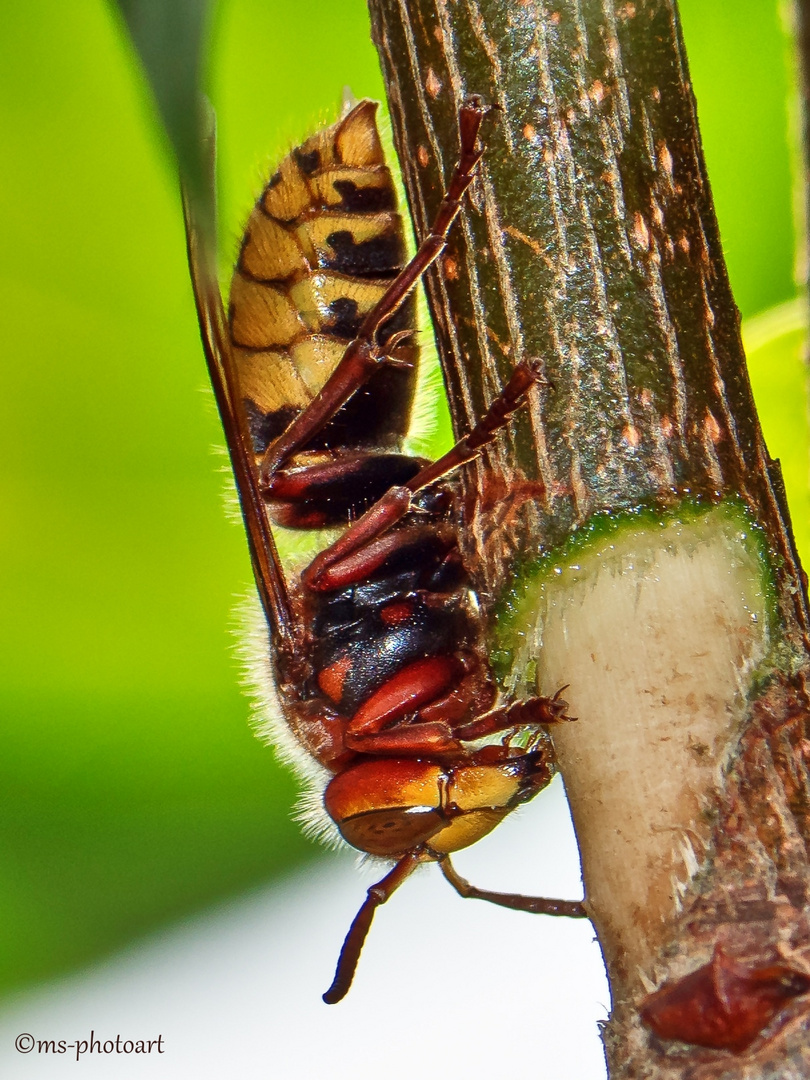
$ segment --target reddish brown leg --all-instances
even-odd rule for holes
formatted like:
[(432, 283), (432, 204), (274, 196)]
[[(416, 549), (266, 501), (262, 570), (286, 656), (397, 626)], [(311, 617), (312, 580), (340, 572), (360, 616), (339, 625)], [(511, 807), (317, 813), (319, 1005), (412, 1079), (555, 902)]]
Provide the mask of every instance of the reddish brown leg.
[[(536, 727), (573, 720), (565, 714), (566, 703), (555, 698), (538, 697), (487, 712), (462, 725), (453, 724), (447, 718), (412, 723), (399, 727), (394, 726), (379, 730), (383, 722), (394, 724), (413, 709), (402, 707), (396, 715), (383, 718), (379, 713), (373, 717), (376, 730), (353, 731), (356, 722), (353, 718), (344, 736), (344, 742), (347, 749), (374, 754), (407, 754), (452, 753), (462, 751), (462, 742), (476, 740), (486, 736), (521, 727)], [(386, 683), (380, 690), (388, 689)]]
[(454, 683), (446, 694), (438, 697), (419, 710), (416, 719), (420, 722), (442, 721), (447, 724), (454, 730), (464, 720), (484, 714), (490, 709), (497, 695), (497, 690), (486, 668), (482, 665), (477, 657), (468, 657), (461, 653), (459, 657), (465, 668), (465, 674)]
[(382, 880), (368, 889), (367, 898), (361, 907), (350, 928), (343, 945), (332, 984), (323, 996), (324, 1003), (331, 1004), (339, 1002), (350, 989), (362, 949), (373, 919), (377, 907), (386, 902), (393, 893), (423, 859), (421, 852), (411, 852), (404, 856)]
[(448, 724), (440, 721), (394, 726), (400, 721), (444, 694), (464, 672), (462, 663), (452, 656), (433, 656), (408, 664), (389, 679), (362, 704), (349, 722), (344, 737), (346, 748), (360, 752), (378, 754), (421, 754), (457, 752), (463, 748)]
[(405, 485), (393, 487), (364, 514), (332, 545), (318, 555), (302, 575), (303, 582), (312, 589), (331, 590), (345, 578), (344, 566), (353, 555), (352, 566), (357, 566), (358, 581), (365, 573), (362, 555), (355, 555), (379, 537), (400, 520), (411, 508), (413, 496), (422, 489), (476, 457), (506, 423), (509, 417), (521, 404), (530, 388), (543, 380), (539, 370), (539, 361), (521, 362), (515, 369), (509, 382), (479, 423), (445, 455), (422, 469)]
[(457, 874), (450, 861), (449, 857), (445, 856), (439, 862), (440, 868), (446, 879), (462, 897), (482, 899), (504, 907), (527, 912), (551, 915), (559, 915), (577, 918), (588, 917), (583, 902), (559, 900), (536, 897), (529, 897), (518, 894), (502, 893), (478, 889)]
[(477, 140), (481, 123), (490, 110), (478, 96), (467, 99), (459, 111), (460, 157), (430, 233), (421, 243), (415, 256), (396, 278), (361, 324), (357, 338), (351, 342), (337, 367), (317, 396), (267, 450), (261, 465), (260, 474), (262, 489), (269, 495), (272, 491), (273, 476), (283, 463), (309, 442), (368, 379), (380, 363), (388, 361), (377, 341), (378, 332), (397, 310), (419, 278), (439, 256), (446, 245), (448, 233), (459, 212), (461, 202), (484, 150)]
[(574, 718), (566, 716), (567, 703), (560, 698), (561, 690), (553, 698), (535, 697), (493, 710), (476, 717), (468, 723), (454, 727), (454, 734), (461, 740), (475, 740), (491, 734), (517, 727), (535, 727), (569, 721)]
[[(435, 705), (448, 700), (448, 692), (465, 678), (463, 662), (453, 656), (433, 656), (408, 664), (388, 680), (363, 703), (348, 723), (343, 739), (346, 749), (373, 754), (407, 754), (454, 753), (463, 750), (462, 742), (520, 727), (536, 727), (569, 720), (565, 713), (567, 705), (559, 696), (561, 691), (553, 698), (536, 697), (486, 712), (463, 724), (456, 724)], [(417, 714), (416, 722), (397, 726), (404, 718)], [(430, 719), (421, 719), (422, 710), (427, 711)]]
[(454, 737), (450, 726), (439, 721), (422, 723), (414, 723), (381, 731), (357, 736), (347, 733), (344, 737), (344, 743), (347, 749), (361, 753), (388, 756), (415, 756), (457, 754), (464, 750), (462, 743)]

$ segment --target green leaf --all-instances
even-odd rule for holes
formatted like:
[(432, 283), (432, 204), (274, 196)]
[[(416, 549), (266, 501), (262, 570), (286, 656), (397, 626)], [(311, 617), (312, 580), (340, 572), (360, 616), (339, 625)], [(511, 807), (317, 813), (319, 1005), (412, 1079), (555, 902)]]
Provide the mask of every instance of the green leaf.
[(199, 148), (203, 122), (200, 106), (200, 88), (208, 37), (207, 31), (212, 8), (212, 0), (117, 0), (117, 7), (126, 23), (149, 80), (156, 102), (177, 157), (181, 172), (193, 183), (197, 183), (200, 173)]
[(777, 306), (743, 323), (743, 335), (752, 385), (760, 419), (770, 455), (780, 459), (797, 546), (806, 566), (810, 560), (810, 416), (806, 357), (808, 322), (806, 300), (798, 299)]

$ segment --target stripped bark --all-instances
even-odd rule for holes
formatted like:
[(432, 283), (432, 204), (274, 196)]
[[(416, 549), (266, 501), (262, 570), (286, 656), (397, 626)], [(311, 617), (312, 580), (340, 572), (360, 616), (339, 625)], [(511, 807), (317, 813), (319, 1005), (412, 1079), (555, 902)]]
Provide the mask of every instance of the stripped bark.
[[(810, 766), (810, 618), (778, 464), (769, 459), (754, 408), (702, 152), (675, 0), (370, 0), (373, 31), (384, 68), (397, 147), (418, 235), (432, 217), (457, 153), (456, 108), (465, 94), (480, 93), (502, 108), (471, 202), (427, 288), (455, 425), (466, 431), (523, 357), (543, 357), (552, 388), (520, 418), (466, 482), (481, 512), (470, 542), (485, 596), (497, 602), (517, 561), (559, 547), (600, 514), (618, 515), (644, 505), (663, 515), (689, 497), (710, 505), (738, 496), (763, 535), (775, 598), (774, 636), (755, 682), (738, 705), (721, 703), (709, 786), (691, 801), (694, 864), (675, 889), (659, 897), (643, 945), (633, 953), (627, 914), (601, 878), (611, 873), (583, 846), (585, 885), (611, 979), (613, 1007), (605, 1038), (611, 1077), (796, 1077), (810, 1073), (810, 1047), (805, 1045), (806, 996), (789, 1000), (751, 1049), (738, 1054), (660, 1038), (640, 1024), (639, 1009), (652, 986), (678, 980), (708, 963), (718, 942), (730, 955), (758, 970), (789, 954), (792, 969), (807, 970), (810, 961), (809, 876)], [(579, 837), (587, 836), (595, 809), (576, 794), (610, 782), (583, 765), (572, 742), (588, 738), (587, 717), (557, 745)], [(621, 627), (627, 652), (645, 652), (645, 628)], [(651, 756), (646, 780), (651, 804), (661, 799)], [(644, 821), (628, 818), (643, 850)]]

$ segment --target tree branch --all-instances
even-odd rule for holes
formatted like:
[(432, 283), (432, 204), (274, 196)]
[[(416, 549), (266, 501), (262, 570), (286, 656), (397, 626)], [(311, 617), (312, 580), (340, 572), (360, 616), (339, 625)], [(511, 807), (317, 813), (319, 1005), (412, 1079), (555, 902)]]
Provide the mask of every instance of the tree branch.
[(794, 1016), (803, 1013), (803, 998), (782, 1000), (745, 1056), (662, 1037), (641, 1024), (639, 1010), (653, 986), (675, 985), (710, 961), (716, 946), (757, 972), (789, 952), (792, 969), (803, 969), (810, 950), (807, 904), (810, 786), (808, 782), (808, 609), (778, 466), (767, 455), (748, 384), (736, 310), (724, 265), (674, 0), (525, 0), (370, 0), (374, 34), (385, 72), (396, 140), (417, 233), (423, 235), (457, 155), (456, 109), (465, 94), (480, 93), (503, 109), (464, 217), (427, 289), (456, 428), (467, 431), (520, 359), (540, 356), (553, 389), (538, 397), (466, 481), (475, 524), (465, 542), (491, 613), (506, 686), (518, 690), (531, 653), (544, 693), (570, 682), (566, 695), (581, 720), (554, 737), (581, 847), (586, 890), (611, 979), (614, 1009), (605, 1037), (612, 1076), (643, 1077), (774, 1076), (810, 1065)]

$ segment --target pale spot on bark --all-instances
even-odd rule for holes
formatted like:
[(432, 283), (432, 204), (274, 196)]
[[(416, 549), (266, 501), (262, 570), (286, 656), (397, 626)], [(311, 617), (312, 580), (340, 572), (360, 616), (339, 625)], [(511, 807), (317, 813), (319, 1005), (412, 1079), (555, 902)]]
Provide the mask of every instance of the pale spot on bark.
[(670, 179), (673, 175), (673, 159), (670, 151), (665, 141), (658, 144), (658, 157), (661, 168)]
[(642, 214), (638, 211), (634, 213), (633, 236), (638, 246), (644, 250), (649, 250), (650, 244), (650, 236), (647, 224)]
[(458, 262), (452, 255), (446, 254), (442, 261), (443, 268), (446, 279), (453, 281), (457, 280), (459, 276)]
[(601, 81), (597, 79), (592, 84), (588, 91), (589, 98), (597, 105), (603, 101), (607, 93), (606, 89)]
[(442, 84), (432, 68), (429, 68), (425, 82), (425, 88), (427, 92), (433, 99), (437, 98), (442, 88)]
[(504, 232), (525, 244), (538, 256), (543, 256), (543, 248), (537, 240), (530, 237), (513, 226), (506, 226)]
[(717, 443), (721, 441), (722, 437), (722, 433), (718, 423), (711, 411), (707, 410), (706, 415), (706, 429), (713, 443)]

